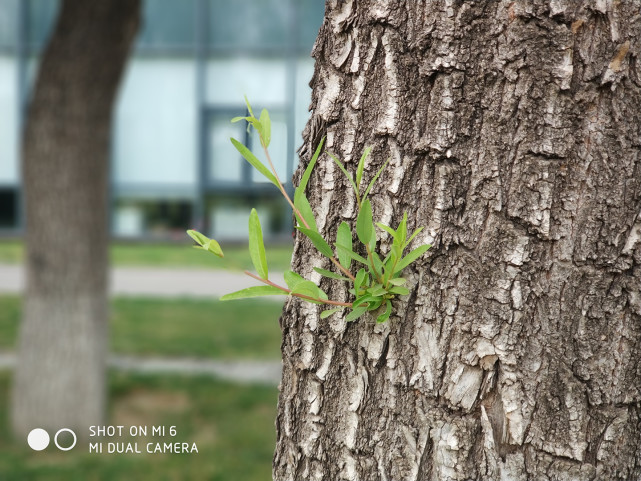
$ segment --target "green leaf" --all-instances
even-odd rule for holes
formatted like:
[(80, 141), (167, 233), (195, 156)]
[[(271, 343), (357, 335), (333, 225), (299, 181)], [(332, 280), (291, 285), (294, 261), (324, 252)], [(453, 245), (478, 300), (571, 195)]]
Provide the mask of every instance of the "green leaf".
[(406, 246), (407, 247), (415, 237), (415, 236), (423, 230), (423, 227), (420, 227), (415, 230), (407, 241), (401, 246), (404, 250)]
[(211, 239), (197, 231), (193, 230), (188, 230), (187, 234), (199, 244), (199, 246), (194, 246), (202, 249), (212, 253), (219, 257), (224, 257), (223, 252), (219, 244), (215, 239)]
[(372, 252), (372, 257), (374, 265), (379, 274), (382, 272), (383, 268), (383, 264), (379, 256), (376, 252)]
[(355, 295), (358, 295), (358, 293), (365, 279), (367, 273), (365, 269), (361, 268), (358, 272), (355, 278), (354, 286), (355, 288)]
[(335, 244), (340, 254), (341, 252), (352, 259), (357, 261), (365, 265), (369, 265), (368, 261), (361, 256), (352, 251), (351, 249), (341, 244), (336, 243), (338, 244)]
[(391, 284), (394, 286), (400, 286), (404, 285), (407, 281), (406, 279), (401, 277), (402, 278), (398, 278), (390, 279), (389, 282)]
[(313, 212), (308, 200), (305, 195), (301, 195), (297, 197), (295, 196), (294, 204), (296, 208), (302, 214), (303, 219), (299, 218), (298, 213), (296, 216), (301, 226), (308, 225), (311, 230), (318, 232), (318, 229)]
[(371, 147), (367, 147), (364, 151), (361, 157), (357, 168), (356, 179), (356, 185), (359, 186), (362, 180), (363, 173), (365, 161), (369, 154), (371, 150)]
[(325, 137), (323, 137), (320, 142), (313, 156), (305, 170), (298, 186), (295, 191), (294, 197), (303, 196), (313, 169), (316, 163), (322, 149), (324, 143)]
[(234, 117), (231, 119), (231, 123), (235, 123), (241, 121), (248, 121), (249, 117), (241, 116), (236, 116), (238, 117)]
[(390, 317), (392, 309), (392, 305), (390, 300), (386, 300), (386, 308), (385, 312), (377, 317), (376, 322), (378, 323), (382, 323), (384, 322)]
[(365, 200), (362, 204), (357, 218), (356, 227), (357, 236), (363, 244), (368, 245), (370, 242), (374, 233), (374, 228), (372, 220), (372, 208), (369, 200)]
[(268, 270), (261, 226), (256, 209), (252, 209), (249, 218), (249, 249), (252, 262), (257, 272), (261, 278), (266, 279), (268, 278)]
[(407, 214), (408, 213), (404, 212), (403, 217), (397, 229), (395, 239), (397, 245), (400, 246), (404, 245), (407, 237)]
[(335, 279), (347, 281), (349, 281), (349, 279), (345, 277), (325, 269), (314, 267), (313, 269), (320, 274), (325, 277)]
[[(352, 236), (349, 224), (343, 220), (338, 228), (337, 235), (336, 243), (344, 246), (350, 250), (352, 250)], [(338, 254), (339, 261), (342, 266), (348, 270), (350, 269), (351, 265), (351, 258), (343, 251), (339, 249)]]
[(395, 231), (390, 227), (378, 222), (376, 222), (376, 226), (390, 234), (393, 238), (396, 238), (396, 231)]
[(201, 246), (202, 246), (209, 241), (209, 238), (203, 234), (195, 230), (189, 230), (186, 231), (189, 236)]
[(295, 227), (299, 230), (309, 238), (319, 252), (329, 258), (333, 257), (333, 251), (329, 245), (318, 232), (302, 227)]
[(212, 239), (210, 239), (204, 246), (203, 244), (203, 249), (208, 251), (214, 254), (219, 257), (223, 258), (224, 256), (223, 252), (220, 245), (219, 244), (216, 240)]
[(255, 117), (251, 106), (249, 101), (246, 95), (244, 97), (247, 108), (248, 111), (251, 117)]
[(353, 302), (353, 306), (356, 307), (363, 304), (366, 304), (372, 301), (377, 300), (379, 296), (373, 296), (369, 294), (365, 294), (365, 295), (359, 297)]
[(377, 283), (372, 287), (368, 289), (368, 292), (373, 296), (378, 297), (383, 295), (388, 292), (387, 291), (381, 284)]
[(361, 306), (354, 309), (345, 317), (345, 321), (348, 322), (354, 321), (364, 314), (367, 310), (367, 306)]
[(269, 169), (256, 158), (254, 154), (244, 145), (232, 137), (230, 140), (234, 146), (248, 162), (276, 186), (280, 188), (277, 179)]
[(378, 178), (381, 174), (389, 162), (390, 160), (388, 157), (388, 159), (383, 165), (377, 172), (373, 179), (372, 179), (365, 192), (363, 196), (363, 200), (365, 200)]
[(296, 273), (290, 270), (286, 270), (284, 274), (284, 279), (286, 283), (290, 290), (294, 289), (296, 285), (306, 280), (303, 277)]
[(261, 142), (264, 148), (266, 148), (269, 146), (271, 139), (271, 123), (269, 115), (267, 109), (262, 109), (260, 116), (259, 121), (262, 127), (262, 135)]
[[(312, 282), (307, 280), (303, 280), (303, 281), (297, 284), (291, 291), (292, 294), (298, 294), (313, 298), (322, 299), (327, 299), (327, 294)], [(304, 299), (313, 303), (321, 304), (322, 302), (310, 299)]]
[(402, 259), (400, 260), (395, 269), (395, 273), (401, 271), (410, 264), (416, 260), (432, 246), (428, 244), (425, 244), (413, 250)]
[(396, 286), (389, 289), (389, 291), (390, 293), (400, 295), (408, 295), (410, 291), (406, 288), (401, 286)]
[(221, 301), (225, 301), (239, 299), (272, 295), (287, 295), (287, 293), (282, 290), (272, 286), (254, 286), (256, 287), (251, 287), (225, 295), (220, 298)]
[(340, 308), (335, 308), (326, 310), (322, 312), (321, 311), (320, 318), (323, 319), (324, 319), (335, 313), (344, 309), (343, 307), (338, 307)]
[(351, 184), (357, 196), (359, 195), (359, 190), (352, 177), (337, 157), (330, 153), (329, 154), (330, 156), (338, 166), (340, 169), (344, 174)]

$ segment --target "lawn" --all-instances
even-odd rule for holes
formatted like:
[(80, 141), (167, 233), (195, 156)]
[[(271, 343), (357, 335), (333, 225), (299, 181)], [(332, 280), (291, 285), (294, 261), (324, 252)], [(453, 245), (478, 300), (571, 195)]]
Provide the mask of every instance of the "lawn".
[(144, 452), (146, 443), (157, 439), (138, 439), (116, 438), (110, 440), (117, 442), (137, 442), (144, 454), (106, 454), (88, 453), (88, 445), (80, 443), (70, 452), (59, 452), (52, 443), (44, 452), (30, 451), (25, 442), (13, 440), (9, 435), (7, 410), (10, 375), (0, 371), (0, 479), (10, 481), (33, 481), (151, 480), (156, 481), (171, 480), (254, 481), (271, 479), (271, 462), (275, 441), (274, 421), (276, 414), (277, 389), (258, 386), (240, 386), (199, 377), (187, 378), (167, 376), (135, 376), (111, 373), (109, 382), (110, 402), (108, 424), (128, 427), (133, 425), (177, 427), (176, 438), (157, 438), (161, 442), (196, 442), (198, 453), (184, 454), (148, 454)]
[[(173, 299), (115, 298), (111, 304), (111, 352), (136, 355), (180, 356), (233, 359), (280, 359), (280, 330), (278, 319), (283, 305), (278, 302), (250, 299), (239, 302), (222, 302), (215, 300)], [(21, 302), (18, 296), (0, 295), (0, 349), (14, 349), (21, 310)]]
[[(153, 244), (131, 243), (115, 243), (110, 246), (110, 254), (113, 265), (118, 266), (178, 267), (239, 270), (253, 269), (247, 246), (234, 245), (223, 246), (225, 257), (221, 259), (215, 256), (193, 248), (191, 243), (187, 242), (183, 244)], [(272, 246), (267, 246), (267, 256), (270, 268), (276, 271), (283, 271), (289, 269), (293, 246), (280, 244)], [(13, 264), (22, 262), (24, 257), (24, 249), (21, 241), (9, 240), (1, 240), (0, 245), (0, 263), (9, 263)]]

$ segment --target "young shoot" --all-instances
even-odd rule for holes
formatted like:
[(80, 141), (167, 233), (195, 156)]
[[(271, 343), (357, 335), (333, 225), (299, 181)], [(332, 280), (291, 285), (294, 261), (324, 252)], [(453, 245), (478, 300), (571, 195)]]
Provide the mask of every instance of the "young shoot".
[[(375, 311), (377, 322), (386, 322), (392, 313), (392, 298), (409, 294), (405, 278), (401, 277), (402, 271), (426, 252), (431, 246), (427, 244), (421, 245), (405, 254), (407, 248), (423, 227), (418, 228), (408, 236), (406, 212), (396, 229), (373, 220), (372, 206), (368, 196), (390, 160), (386, 161), (362, 191), (365, 165), (371, 149), (366, 148), (358, 163), (354, 178), (337, 157), (327, 152), (346, 177), (354, 192), (358, 211), (356, 221), (356, 238), (363, 247), (363, 256), (354, 250), (354, 237), (351, 226), (344, 220), (338, 227), (333, 247), (319, 232), (312, 208), (304, 193), (316, 163), (323, 149), (324, 137), (320, 142), (301, 179), (292, 200), (286, 191), (275, 169), (268, 150), (271, 139), (271, 125), (268, 111), (264, 108), (257, 119), (249, 103), (245, 98), (249, 115), (244, 117), (234, 117), (231, 122), (245, 121), (256, 130), (268, 165), (263, 164), (252, 151), (232, 137), (231, 142), (247, 162), (278, 188), (293, 210), (296, 220), (296, 229), (306, 236), (318, 251), (334, 265), (335, 271), (314, 267), (315, 271), (325, 277), (347, 283), (352, 300), (332, 300), (316, 284), (289, 270), (284, 273), (285, 287), (270, 280), (260, 220), (255, 209), (251, 210), (249, 221), (249, 251), (256, 273), (245, 271), (247, 275), (264, 284), (224, 295), (221, 301), (271, 295), (291, 295), (312, 303), (326, 305), (330, 308), (320, 314), (323, 319), (338, 311), (345, 309), (351, 310), (345, 317), (346, 322), (356, 320), (367, 312)], [(197, 243), (196, 247), (224, 257), (219, 243), (194, 230), (186, 231)], [(384, 254), (377, 252), (377, 227), (392, 238), (391, 248)]]

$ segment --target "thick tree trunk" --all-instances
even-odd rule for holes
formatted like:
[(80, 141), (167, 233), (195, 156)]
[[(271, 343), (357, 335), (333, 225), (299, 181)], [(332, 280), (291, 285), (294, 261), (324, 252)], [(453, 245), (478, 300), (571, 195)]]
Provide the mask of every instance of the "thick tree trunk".
[[(319, 308), (290, 298), (282, 317), (284, 369), (280, 395), (274, 473), (275, 480), (624, 480), (641, 479), (641, 147), (640, 1), (577, 2), (559, 0), (463, 2), (445, 1), (329, 1), (315, 49), (312, 116), (305, 133), (305, 153), (325, 133), (328, 149), (346, 160), (352, 172), (365, 145), (373, 145), (373, 160), (365, 177), (369, 178), (388, 156), (392, 159), (372, 198), (375, 215), (394, 227), (407, 210), (412, 226), (427, 226), (414, 244), (429, 242), (435, 247), (410, 271), (412, 294), (395, 302), (391, 321), (380, 326), (367, 319), (346, 325), (341, 314), (320, 321)], [(324, 233), (332, 240), (341, 219), (354, 220), (354, 202), (343, 176), (325, 156), (311, 179), (309, 196)], [(322, 261), (299, 234), (295, 248), (294, 269), (308, 277)], [(348, 297), (338, 281), (322, 281), (335, 298)]]
[(112, 107), (121, 75), (138, 26), (140, 2), (136, 0), (114, 0), (106, 1), (64, 0), (62, 4), (56, 28), (43, 56), (28, 115), (23, 142), (23, 174), (25, 189), (27, 256), (27, 288), (20, 334), (19, 358), (14, 381), (12, 421), (15, 432), (21, 435), (36, 427), (55, 429), (63, 427), (75, 429), (79, 436), (86, 435), (88, 426), (102, 422), (105, 405), (105, 364), (107, 341), (107, 246), (108, 234), (107, 201), (109, 173), (108, 163)]

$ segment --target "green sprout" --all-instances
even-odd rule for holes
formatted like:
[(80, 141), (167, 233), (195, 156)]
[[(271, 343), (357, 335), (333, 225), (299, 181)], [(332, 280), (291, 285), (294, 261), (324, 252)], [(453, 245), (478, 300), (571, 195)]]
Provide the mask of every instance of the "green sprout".
[[(259, 281), (265, 285), (251, 287), (222, 296), (222, 301), (269, 295), (291, 295), (312, 303), (331, 306), (319, 315), (323, 319), (340, 310), (352, 309), (345, 317), (346, 322), (354, 321), (367, 312), (376, 311), (376, 322), (385, 322), (392, 313), (392, 298), (409, 294), (409, 290), (405, 285), (407, 280), (400, 275), (402, 271), (426, 252), (432, 245), (424, 244), (403, 255), (407, 247), (423, 228), (419, 227), (408, 237), (406, 212), (396, 229), (373, 220), (372, 206), (368, 196), (390, 160), (385, 162), (362, 192), (361, 188), (365, 164), (371, 149), (366, 148), (358, 163), (355, 179), (337, 157), (327, 152), (346, 177), (354, 191), (358, 212), (356, 222), (356, 237), (363, 246), (363, 256), (354, 250), (353, 235), (350, 225), (344, 221), (339, 225), (334, 245), (336, 252), (319, 232), (311, 206), (305, 194), (306, 187), (323, 148), (324, 138), (320, 142), (297, 187), (292, 201), (279, 178), (268, 151), (271, 138), (271, 124), (268, 111), (263, 109), (259, 118), (255, 117), (249, 102), (245, 98), (249, 115), (245, 117), (234, 117), (231, 122), (245, 121), (257, 131), (269, 166), (264, 165), (250, 150), (236, 139), (231, 139), (232, 144), (251, 165), (277, 187), (292, 208), (297, 222), (296, 229), (308, 237), (316, 249), (335, 266), (336, 271), (314, 267), (315, 271), (327, 278), (347, 282), (350, 286), (348, 290), (355, 300), (351, 302), (330, 300), (325, 292), (314, 283), (289, 270), (283, 274), (287, 288), (270, 281), (260, 221), (256, 210), (252, 208), (249, 220), (249, 252), (257, 274), (245, 271), (247, 275)], [(198, 243), (197, 247), (223, 258), (223, 252), (218, 242), (194, 230), (186, 231)], [(392, 244), (384, 256), (376, 251), (377, 241), (376, 227), (391, 236)], [(356, 273), (351, 273), (354, 262)]]

